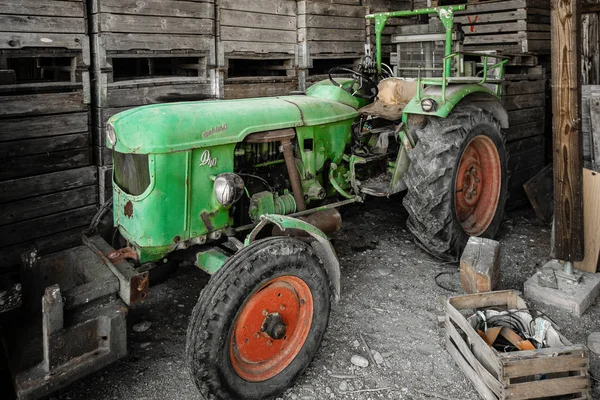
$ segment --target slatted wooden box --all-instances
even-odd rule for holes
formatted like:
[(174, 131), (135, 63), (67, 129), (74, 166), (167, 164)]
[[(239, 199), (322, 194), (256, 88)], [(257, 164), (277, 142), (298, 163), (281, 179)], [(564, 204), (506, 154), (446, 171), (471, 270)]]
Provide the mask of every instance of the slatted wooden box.
[(366, 35), (366, 6), (333, 2), (311, 1), (298, 1), (298, 31), (299, 63), (305, 74), (309, 84), (325, 78), (331, 68), (338, 67), (355, 68), (360, 62), (365, 53)]
[(96, 168), (92, 166), (90, 147), (89, 108), (91, 97), (89, 68), (91, 64), (85, 2), (81, 0), (64, 1), (4, 0), (0, 3), (0, 166), (0, 228), (0, 268), (9, 268), (19, 263), (20, 254), (32, 246), (38, 247), (41, 253), (59, 250), (78, 242), (82, 231), (89, 223), (97, 208), (98, 193)]
[(515, 400), (541, 398), (570, 395), (569, 399), (591, 399), (591, 385), (588, 371), (589, 365), (587, 350), (584, 345), (571, 345), (569, 341), (561, 335), (561, 341), (568, 345), (529, 351), (501, 353), (488, 346), (466, 319), (464, 315), (471, 315), (478, 309), (489, 307), (500, 307), (510, 309), (527, 309), (526, 303), (513, 291), (494, 292), (454, 297), (446, 301), (446, 348), (457, 364), (471, 381), (482, 398), (487, 400), (510, 399)]
[(549, 54), (551, 49), (550, 44), (551, 37), (550, 24), (550, 0), (502, 0), (500, 1), (487, 1), (468, 5), (466, 10), (456, 13), (455, 22), (462, 23), (465, 34), (465, 50), (501, 50), (526, 53)]
[(297, 33), (296, 0), (250, 0), (246, 1), (220, 0), (216, 17), (218, 28), (217, 36), (218, 62), (221, 71), (218, 90), (218, 96), (230, 99), (238, 98), (274, 96), (288, 94), (298, 88), (296, 31)]
[[(592, 122), (593, 118), (598, 119), (600, 115), (600, 85), (582, 85), (582, 101), (581, 105), (582, 111), (582, 125), (583, 147), (583, 155), (585, 168), (597, 170), (600, 165), (600, 135), (597, 133), (600, 132), (600, 124)], [(594, 161), (596, 165), (592, 165)]]

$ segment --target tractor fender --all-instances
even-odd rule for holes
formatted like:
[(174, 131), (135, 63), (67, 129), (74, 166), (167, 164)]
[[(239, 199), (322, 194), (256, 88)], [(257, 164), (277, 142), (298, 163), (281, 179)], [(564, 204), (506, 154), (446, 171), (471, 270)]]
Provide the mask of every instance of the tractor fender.
[[(508, 114), (498, 96), (487, 87), (479, 84), (456, 84), (447, 86), (446, 99), (444, 103), (442, 100), (442, 86), (429, 86), (423, 90), (419, 100), (416, 96), (408, 103), (404, 109), (405, 116), (411, 114), (430, 115), (445, 118), (449, 115), (456, 106), (461, 105), (473, 104), (493, 114), (496, 119), (500, 122), (501, 127), (505, 129), (509, 127), (509, 123)], [(433, 99), (439, 105), (434, 111), (428, 112), (423, 111), (421, 107), (421, 99)]]
[(339, 263), (336, 253), (328, 238), (323, 232), (307, 222), (292, 217), (279, 215), (268, 214), (261, 216), (261, 220), (245, 239), (244, 245), (247, 246), (254, 242), (259, 232), (266, 226), (270, 224), (274, 224), (283, 231), (286, 229), (295, 229), (304, 231), (314, 239), (311, 243), (312, 248), (323, 263), (326, 269), (329, 278), (334, 290), (334, 297), (337, 302), (340, 299), (341, 289), (340, 279), (341, 275)]

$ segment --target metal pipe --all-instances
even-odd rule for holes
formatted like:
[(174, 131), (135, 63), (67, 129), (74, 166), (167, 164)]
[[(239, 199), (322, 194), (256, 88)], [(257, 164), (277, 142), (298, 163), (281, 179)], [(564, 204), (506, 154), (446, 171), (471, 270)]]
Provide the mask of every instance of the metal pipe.
[(298, 211), (302, 211), (306, 210), (306, 205), (303, 192), (299, 174), (296, 166), (295, 159), (293, 152), (291, 140), (288, 138), (284, 138), (281, 142), (282, 149), (286, 165), (292, 188), (294, 198), (296, 202), (296, 208)]

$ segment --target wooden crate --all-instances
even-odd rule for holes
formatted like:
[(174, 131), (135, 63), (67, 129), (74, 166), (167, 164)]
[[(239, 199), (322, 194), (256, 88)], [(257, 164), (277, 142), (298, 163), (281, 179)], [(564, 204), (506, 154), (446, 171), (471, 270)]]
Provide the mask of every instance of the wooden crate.
[[(582, 101), (581, 105), (582, 109), (582, 125), (583, 147), (584, 164), (587, 169), (595, 169), (592, 163), (592, 153), (595, 153), (595, 160), (597, 164), (600, 164), (600, 138), (596, 135), (592, 136), (592, 119), (590, 101), (600, 99), (600, 85), (582, 85)], [(600, 130), (600, 127), (595, 129)]]
[[(513, 291), (500, 291), (449, 298), (446, 303), (446, 346), (448, 351), (464, 373), (471, 381), (482, 398), (487, 400), (510, 399), (515, 400), (568, 395), (574, 395), (578, 400), (591, 399), (591, 384), (588, 372), (589, 362), (586, 346), (580, 345), (571, 345), (569, 341), (561, 335), (561, 341), (568, 345), (529, 351), (521, 351), (506, 353), (501, 353), (487, 345), (466, 319), (463, 313), (474, 313), (476, 309), (491, 307), (500, 307), (510, 309), (527, 309), (526, 303)], [(535, 380), (538, 375), (544, 375), (544, 380)]]
[(455, 22), (462, 23), (465, 34), (465, 50), (473, 51), (482, 50), (502, 50), (527, 53), (549, 54), (551, 34), (550, 29), (550, 0), (503, 0), (501, 1), (487, 1), (468, 5), (466, 10), (456, 13)]
[(297, 58), (297, 3), (292, 0), (270, 0), (266, 1), (252, 0), (241, 2), (233, 0), (221, 0), (218, 4), (218, 10), (216, 18), (218, 27), (217, 38), (217, 62), (220, 69), (217, 92), (218, 97), (223, 97), (227, 99), (284, 95), (298, 89)]

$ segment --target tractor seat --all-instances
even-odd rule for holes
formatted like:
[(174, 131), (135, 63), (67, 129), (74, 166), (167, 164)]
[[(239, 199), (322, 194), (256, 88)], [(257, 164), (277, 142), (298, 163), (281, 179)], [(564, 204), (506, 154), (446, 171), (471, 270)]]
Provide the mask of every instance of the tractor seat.
[(375, 102), (360, 109), (360, 113), (383, 118), (391, 121), (395, 121), (401, 119), (404, 108), (416, 94), (417, 90), (417, 83), (415, 79), (410, 79), (393, 77), (382, 80), (378, 86), (379, 92)]

